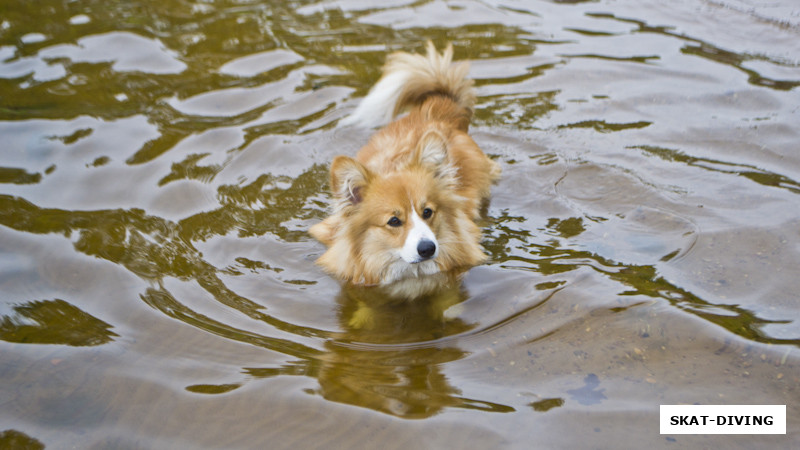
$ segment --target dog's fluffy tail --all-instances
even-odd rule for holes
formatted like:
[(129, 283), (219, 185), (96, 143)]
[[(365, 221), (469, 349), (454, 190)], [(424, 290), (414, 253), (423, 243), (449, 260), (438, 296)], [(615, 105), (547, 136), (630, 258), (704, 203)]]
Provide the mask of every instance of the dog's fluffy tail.
[(470, 67), (467, 62), (452, 63), (453, 49), (451, 44), (440, 54), (436, 50), (432, 42), (428, 41), (426, 55), (417, 55), (404, 52), (397, 52), (390, 55), (383, 68), (383, 76), (374, 86), (351, 115), (339, 122), (343, 125), (358, 125), (368, 127), (384, 126), (398, 114), (414, 106), (420, 105), (430, 96), (444, 96), (450, 98), (471, 117), (476, 98), (472, 80), (466, 77)]

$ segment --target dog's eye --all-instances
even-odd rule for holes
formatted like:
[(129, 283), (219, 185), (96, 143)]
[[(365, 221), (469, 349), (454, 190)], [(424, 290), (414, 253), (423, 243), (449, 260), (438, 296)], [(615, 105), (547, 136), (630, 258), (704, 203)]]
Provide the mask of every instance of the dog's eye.
[(390, 226), (394, 227), (398, 227), (402, 225), (402, 223), (400, 219), (396, 217), (391, 217), (387, 223)]
[(429, 219), (433, 214), (433, 210), (430, 208), (425, 208), (422, 212), (422, 218), (425, 219)]

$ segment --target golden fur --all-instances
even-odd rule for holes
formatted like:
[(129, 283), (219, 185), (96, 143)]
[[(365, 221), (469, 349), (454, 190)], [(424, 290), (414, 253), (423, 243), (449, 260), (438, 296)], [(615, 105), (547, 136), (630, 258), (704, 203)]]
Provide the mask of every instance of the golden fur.
[[(454, 271), (460, 272), (483, 261), (485, 256), (479, 242), (481, 233), (475, 222), (479, 217), (482, 203), (489, 198), (491, 184), (499, 178), (500, 166), (487, 157), (467, 133), (475, 99), (472, 81), (466, 78), (468, 67), (466, 63), (452, 63), (452, 45), (440, 55), (429, 41), (426, 56), (398, 52), (389, 56), (381, 78), (347, 122), (367, 125), (378, 116), (389, 118), (408, 109), (407, 115), (389, 124), (375, 134), (354, 158), (339, 155), (331, 162), (330, 183), (334, 199), (333, 214), (309, 230), (310, 234), (329, 248), (316, 262), (326, 271), (341, 280), (360, 285), (381, 285), (392, 296), (413, 298), (432, 291)], [(408, 263), (408, 249), (418, 244), (407, 242), (418, 235), (435, 242), (436, 252), (433, 258)]]

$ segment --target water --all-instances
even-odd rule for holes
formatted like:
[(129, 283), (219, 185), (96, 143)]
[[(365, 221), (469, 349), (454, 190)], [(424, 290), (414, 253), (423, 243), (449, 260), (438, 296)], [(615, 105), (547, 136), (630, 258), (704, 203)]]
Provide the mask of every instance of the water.
[[(800, 207), (800, 108), (800, 5), (789, 0), (558, 2), (530, 1), (306, 1), (199, 1), (79, 2), (10, 0), (0, 7), (0, 318), (0, 443), (9, 447), (84, 448), (569, 448), (670, 447), (788, 448), (800, 444), (800, 302)], [(336, 127), (374, 82), (387, 52), (422, 49), (425, 40), (454, 43), (457, 59), (470, 59), (479, 97), (472, 135), (504, 169), (483, 226), (489, 262), (468, 272), (463, 282), (428, 303), (387, 304), (367, 290), (341, 287), (312, 264), (323, 249), (305, 231), (327, 214), (327, 165), (335, 155), (355, 153), (370, 132)], [(658, 427), (659, 404), (787, 404), (787, 436), (661, 436)]]

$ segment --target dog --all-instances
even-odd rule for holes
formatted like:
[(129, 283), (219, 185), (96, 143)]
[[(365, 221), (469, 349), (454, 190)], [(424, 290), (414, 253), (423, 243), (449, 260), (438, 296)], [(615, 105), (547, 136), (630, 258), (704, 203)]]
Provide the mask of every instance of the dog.
[(333, 214), (311, 227), (309, 233), (328, 248), (316, 261), (329, 275), (356, 285), (383, 287), (390, 297), (413, 299), (434, 291), (442, 284), (452, 283), (453, 276), (483, 262), (486, 256), (480, 244), (480, 229), (476, 223), (489, 200), (491, 185), (498, 181), (501, 171), (499, 164), (487, 157), (467, 132), (476, 99), (473, 80), (467, 78), (468, 62), (454, 63), (452, 44), (441, 53), (428, 41), (426, 56), (397, 51), (387, 57), (382, 76), (350, 116), (341, 121), (339, 125), (381, 126), (403, 112), (408, 113), (377, 131), (355, 157), (336, 156), (330, 166), (330, 186), (333, 198)]

